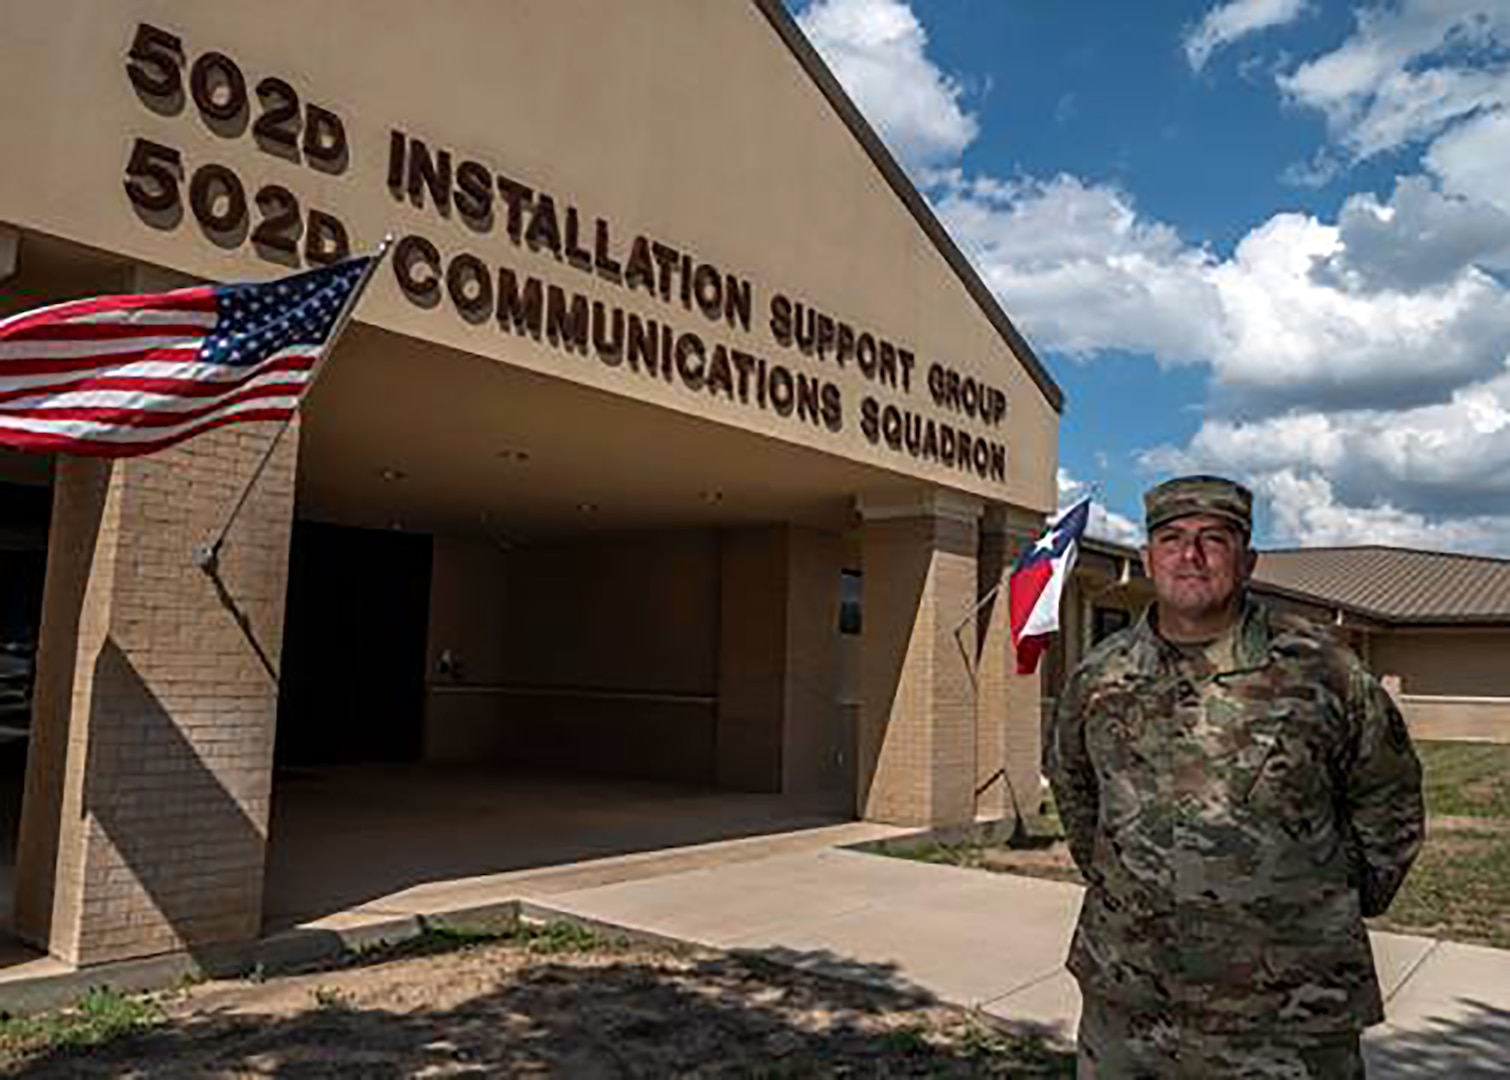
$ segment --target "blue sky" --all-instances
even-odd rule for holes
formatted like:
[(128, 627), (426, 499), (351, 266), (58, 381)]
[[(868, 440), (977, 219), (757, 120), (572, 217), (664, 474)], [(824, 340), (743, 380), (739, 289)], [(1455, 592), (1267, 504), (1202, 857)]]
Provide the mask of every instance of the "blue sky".
[(1101, 533), (1135, 540), (1141, 489), (1174, 472), (1216, 470), (1245, 480), (1259, 496), (1259, 538), (1268, 545), (1386, 543), (1510, 555), (1510, 45), (1510, 0), (1161, 0), (802, 0), (791, 4), (803, 27), (1068, 392), (1061, 432), (1061, 493), (1069, 499), (1089, 481), (1105, 485)]

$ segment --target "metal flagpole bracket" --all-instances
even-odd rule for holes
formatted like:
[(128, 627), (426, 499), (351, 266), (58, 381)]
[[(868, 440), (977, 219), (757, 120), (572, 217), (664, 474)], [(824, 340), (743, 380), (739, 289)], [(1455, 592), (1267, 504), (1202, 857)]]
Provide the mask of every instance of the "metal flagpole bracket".
[(193, 557), (196, 567), (207, 574), (212, 575), (216, 574), (218, 570), (218, 545), (213, 543), (206, 543), (196, 546)]

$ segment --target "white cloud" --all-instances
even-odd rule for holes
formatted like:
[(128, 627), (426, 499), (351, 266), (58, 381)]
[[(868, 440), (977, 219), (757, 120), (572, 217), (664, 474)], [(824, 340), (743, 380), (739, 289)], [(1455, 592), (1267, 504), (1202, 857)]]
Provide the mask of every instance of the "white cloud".
[(1480, 116), (1457, 126), (1434, 142), (1425, 156), (1426, 167), (1439, 178), (1444, 189), (1453, 194), (1492, 206), (1510, 214), (1510, 186), (1505, 182), (1510, 173), (1510, 111), (1503, 110)]
[(988, 178), (963, 179), (957, 176), (933, 189), (938, 215), (999, 297), (1040, 347), (1082, 356), (1111, 348), (1150, 352), (1167, 364), (1199, 360), (1217, 347), (1221, 316), (1218, 294), (1209, 276), (1216, 262), (1207, 254), (1184, 243), (1171, 227), (1140, 217), (1129, 196), (1109, 186), (1088, 184), (1065, 174), (1053, 179), (1005, 183)]
[(1491, 277), (1473, 267), (1458, 266), (1445, 283), (1413, 290), (1402, 288), (1356, 289), (1316, 271), (1317, 267), (1347, 265), (1348, 252), (1340, 229), (1303, 215), (1281, 214), (1246, 235), (1232, 257), (1211, 272), (1222, 300), (1223, 341), (1211, 358), (1221, 404), (1249, 411), (1276, 411), (1301, 402), (1333, 408), (1421, 404), (1446, 398), (1454, 388), (1497, 371), (1510, 348), (1510, 294)]
[(1271, 501), (1275, 534), (1303, 544), (1354, 542), (1408, 542), (1417, 546), (1446, 546), (1476, 550), (1505, 549), (1510, 530), (1510, 374), (1510, 369), (1457, 391), (1447, 403), (1402, 410), (1301, 411), (1253, 421), (1208, 418), (1186, 448), (1163, 447), (1144, 455), (1143, 466), (1154, 472), (1214, 471), (1242, 478)]
[(1078, 102), (1077, 95), (1073, 92), (1067, 92), (1060, 97), (1056, 103), (1053, 115), (1055, 123), (1060, 126), (1065, 126), (1072, 122), (1078, 115)]
[(1356, 31), (1339, 48), (1307, 62), (1277, 82), (1291, 102), (1323, 112), (1334, 135), (1359, 159), (1432, 138), (1452, 124), (1489, 110), (1510, 106), (1510, 85), (1503, 51), (1510, 42), (1510, 5), (1501, 0), (1399, 0), (1398, 4), (1364, 9), (1358, 14)]
[(1307, 7), (1306, 0), (1231, 0), (1208, 11), (1200, 23), (1188, 30), (1182, 44), (1192, 70), (1201, 70), (1213, 52), (1238, 40), (1258, 32), (1288, 23), (1299, 17)]
[(1443, 192), (1422, 175), (1399, 178), (1391, 200), (1383, 202), (1369, 192), (1348, 198), (1339, 215), (1338, 228), (1339, 251), (1320, 268), (1324, 276), (1355, 288), (1373, 289), (1422, 290), (1454, 280), (1470, 265), (1502, 270), (1510, 265), (1510, 214), (1490, 203)]
[[(1145, 540), (1142, 526), (1127, 517), (1108, 508), (1098, 498), (1092, 505), (1085, 532), (1091, 537), (1130, 546), (1141, 546)], [(1074, 478), (1068, 471), (1061, 467), (1057, 471), (1058, 508), (1061, 512), (1089, 493), (1089, 485)]]
[[(1340, 49), (1303, 65), (1283, 82), (1291, 100), (1324, 110), (1341, 145), (1313, 159), (1315, 181), (1334, 164), (1414, 139), (1434, 138), (1421, 173), (1401, 178), (1387, 198), (1364, 192), (1346, 200), (1334, 221), (1283, 212), (1252, 228), (1227, 259), (1183, 239), (1171, 226), (1145, 215), (1125, 190), (1071, 176), (1002, 178), (967, 174), (959, 164), (976, 126), (960, 105), (960, 84), (927, 59), (925, 33), (903, 0), (818, 0), (803, 14), (804, 26), (859, 103), (923, 184), (941, 219), (1038, 349), (1087, 359), (1107, 350), (1149, 354), (1165, 365), (1201, 363), (1213, 374), (1207, 420), (1187, 447), (1162, 447), (1144, 457), (1145, 468), (1170, 471), (1213, 470), (1245, 478), (1266, 501), (1277, 537), (1303, 543), (1371, 541), (1510, 551), (1510, 292), (1501, 280), (1510, 258), (1510, 116), (1483, 103), (1506, 92), (1500, 57), (1481, 50), (1506, 39), (1510, 0), (1407, 0), (1360, 15), (1357, 32)], [(1094, 534), (1135, 544), (1141, 532), (1130, 518), (1101, 511)]]
[(1510, 526), (1510, 517), (1497, 518), (1484, 516), (1433, 521), (1420, 514), (1403, 511), (1386, 502), (1364, 507), (1342, 505), (1335, 497), (1330, 482), (1320, 474), (1299, 475), (1291, 469), (1263, 476), (1255, 485), (1255, 493), (1266, 499), (1273, 519), (1272, 540), (1278, 544), (1292, 543), (1304, 547), (1372, 544), (1423, 549), (1489, 553), (1503, 550), (1503, 531)]
[(958, 81), (939, 70), (925, 55), (927, 36), (921, 24), (904, 0), (816, 0), (797, 15), (801, 28), (863, 112), (905, 167), (914, 172), (955, 160), (978, 134), (977, 121), (961, 107), (962, 87)]
[(1008, 183), (956, 175), (933, 188), (937, 213), (1010, 312), (1039, 347), (1084, 358), (1109, 349), (1149, 353), (1165, 364), (1204, 363), (1211, 367), (1219, 405), (1251, 412), (1278, 412), (1304, 401), (1338, 407), (1412, 405), (1446, 399), (1454, 388), (1497, 371), (1510, 347), (1510, 294), (1472, 260), (1498, 265), (1505, 252), (1482, 208), (1444, 197), (1428, 186), (1406, 186), (1389, 207), (1366, 200), (1351, 205), (1339, 227), (1294, 213), (1278, 215), (1249, 233), (1227, 261), (1185, 243), (1171, 227), (1141, 216), (1129, 195), (1068, 176)]

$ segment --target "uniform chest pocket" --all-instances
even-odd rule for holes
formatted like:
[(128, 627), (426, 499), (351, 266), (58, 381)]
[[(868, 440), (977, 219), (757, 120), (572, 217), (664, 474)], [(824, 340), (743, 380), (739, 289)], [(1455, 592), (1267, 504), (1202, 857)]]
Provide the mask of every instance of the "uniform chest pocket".
[(1283, 745), (1279, 734), (1271, 728), (1254, 726), (1245, 731), (1243, 744), (1222, 763), (1229, 777), (1230, 788), (1239, 802), (1249, 802), (1271, 768), (1279, 769), (1283, 764)]
[(1320, 730), (1315, 717), (1303, 708), (1285, 707), (1272, 710), (1252, 720), (1243, 733), (1243, 744), (1232, 760), (1230, 778), (1232, 792), (1241, 804), (1273, 811), (1281, 817), (1310, 816), (1325, 804), (1326, 770)]

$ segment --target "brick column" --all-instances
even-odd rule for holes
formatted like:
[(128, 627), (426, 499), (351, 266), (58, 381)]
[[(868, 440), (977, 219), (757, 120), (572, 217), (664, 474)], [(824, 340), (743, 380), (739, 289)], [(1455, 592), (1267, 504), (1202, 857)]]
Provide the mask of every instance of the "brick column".
[(969, 618), (977, 599), (977, 526), (981, 503), (966, 496), (938, 491), (908, 504), (861, 502), (863, 575), (861, 651), (862, 705), (858, 736), (858, 813), (868, 820), (915, 825), (957, 824), (972, 821), (974, 814), (976, 704), (972, 677), (974, 634)]
[(1017, 676), (1015, 655), (1011, 647), (1006, 582), (1012, 563), (1041, 530), (1043, 516), (1000, 505), (988, 508), (982, 521), (980, 542), (981, 562), (979, 589), (983, 598), (1000, 583), (995, 599), (983, 605), (979, 613), (979, 652), (977, 714), (977, 815), (1022, 820), (1024, 827), (1036, 813), (1039, 801), (1041, 729), (1042, 674)]
[(78, 966), (252, 939), (260, 929), (277, 687), (265, 664), (276, 666), (280, 650), (298, 430), (289, 430), (249, 499), (221, 555), (223, 592), (192, 563), (193, 550), (215, 534), (273, 435), (276, 425), (262, 423), (216, 430), (156, 455), (111, 462), (61, 457), (57, 463), (36, 699), (17, 867), (16, 930), (24, 939)]

